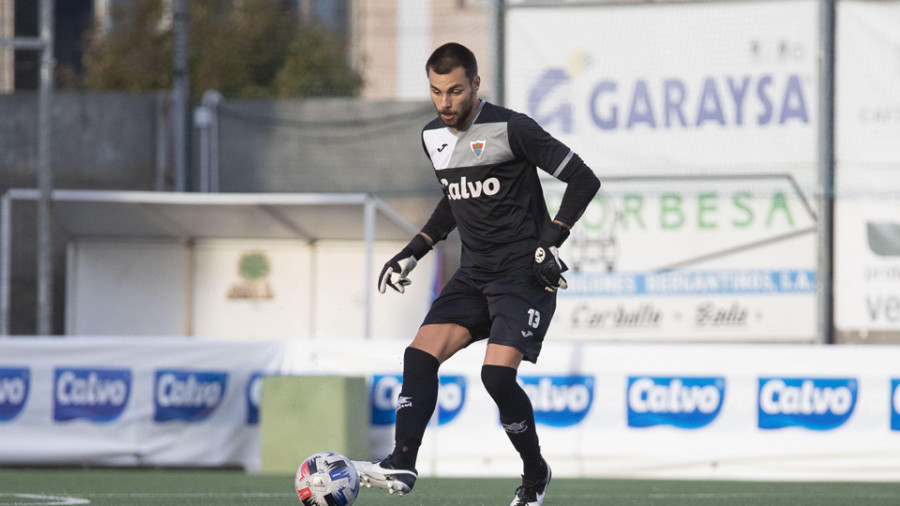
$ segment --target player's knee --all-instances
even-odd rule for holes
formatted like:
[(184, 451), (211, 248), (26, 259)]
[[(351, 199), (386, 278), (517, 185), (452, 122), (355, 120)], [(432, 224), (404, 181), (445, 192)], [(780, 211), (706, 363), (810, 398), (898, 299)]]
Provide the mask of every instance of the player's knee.
[(407, 347), (404, 354), (403, 371), (405, 378), (436, 375), (439, 368), (440, 364), (436, 358), (427, 352), (411, 347)]
[(505, 397), (512, 391), (520, 388), (516, 382), (517, 370), (511, 367), (491, 365), (483, 365), (481, 373), (481, 379), (488, 393), (495, 399)]
[(467, 328), (454, 324), (427, 324), (420, 327), (410, 347), (429, 353), (441, 363), (452, 357), (455, 353), (464, 348), (471, 342), (471, 337)]

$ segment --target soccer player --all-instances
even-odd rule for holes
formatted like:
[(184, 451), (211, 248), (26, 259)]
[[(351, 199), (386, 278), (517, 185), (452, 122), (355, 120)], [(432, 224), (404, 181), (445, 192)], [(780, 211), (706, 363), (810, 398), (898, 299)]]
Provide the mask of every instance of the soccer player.
[[(417, 478), (416, 455), (438, 399), (438, 369), (442, 363), (473, 342), (488, 339), (481, 375), (485, 388), (495, 402), (506, 434), (523, 461), (522, 481), (510, 506), (541, 506), (552, 473), (541, 453), (531, 401), (515, 379), (521, 360), (536, 362), (556, 304), (557, 289), (567, 288), (557, 250), (601, 186), (593, 171), (574, 153), (527, 116), (478, 99), (480, 81), (475, 54), (460, 44), (450, 42), (436, 49), (425, 63), (432, 100), (439, 116), (424, 127), (421, 141), (445, 193), (428, 221), (411, 242), (385, 264), (377, 282), (381, 294), (389, 287), (403, 294), (414, 265), (454, 228), (458, 230), (462, 245), (460, 265), (432, 305), (411, 344), (404, 350), (403, 379), (396, 416), (395, 446), (391, 455), (379, 462), (355, 461), (363, 483), (403, 494), (411, 491)], [(546, 207), (537, 167), (567, 184), (558, 213), (552, 220)]]

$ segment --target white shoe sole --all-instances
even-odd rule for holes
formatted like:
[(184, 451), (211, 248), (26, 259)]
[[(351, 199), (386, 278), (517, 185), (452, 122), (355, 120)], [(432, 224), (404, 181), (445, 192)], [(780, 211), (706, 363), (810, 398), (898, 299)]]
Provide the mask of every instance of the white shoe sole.
[(360, 483), (368, 488), (376, 487), (386, 489), (391, 494), (395, 493), (402, 496), (411, 491), (411, 487), (399, 479), (394, 478), (395, 475), (406, 475), (411, 476), (414, 480), (418, 477), (415, 473), (405, 470), (396, 470), (383, 468), (377, 463), (361, 461), (352, 461), (358, 472), (360, 477)]
[[(536, 501), (526, 503), (526, 506), (541, 506), (546, 496), (547, 490), (549, 488), (549, 484), (552, 478), (552, 471), (549, 465), (547, 465), (547, 469), (546, 482), (543, 492), (539, 494), (537, 494)], [(517, 496), (511, 503), (510, 506), (516, 506), (519, 500)]]

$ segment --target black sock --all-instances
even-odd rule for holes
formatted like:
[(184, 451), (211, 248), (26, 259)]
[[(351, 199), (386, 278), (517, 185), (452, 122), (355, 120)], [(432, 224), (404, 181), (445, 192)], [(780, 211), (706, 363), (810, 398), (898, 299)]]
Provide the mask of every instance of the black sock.
[(517, 370), (513, 368), (502, 366), (484, 365), (482, 369), (482, 380), (487, 390), (499, 408), (501, 422), (508, 436), (514, 447), (519, 453), (523, 461), (523, 474), (526, 480), (539, 480), (543, 478), (545, 473), (537, 433), (535, 427), (533, 409), (531, 402), (524, 390), (520, 387), (516, 381)]
[(414, 469), (418, 450), (428, 423), (436, 406), (439, 385), (438, 372), (440, 364), (436, 358), (428, 353), (409, 346), (404, 353), (403, 380), (396, 414), (395, 445), (390, 461), (399, 468)]

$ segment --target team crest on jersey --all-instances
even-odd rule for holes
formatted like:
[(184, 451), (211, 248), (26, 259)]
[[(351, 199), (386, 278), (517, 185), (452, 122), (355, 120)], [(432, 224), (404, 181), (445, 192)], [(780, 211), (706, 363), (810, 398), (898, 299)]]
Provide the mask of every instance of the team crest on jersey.
[(485, 140), (475, 140), (470, 143), (470, 146), (474, 154), (477, 159), (481, 159), (485, 148)]

